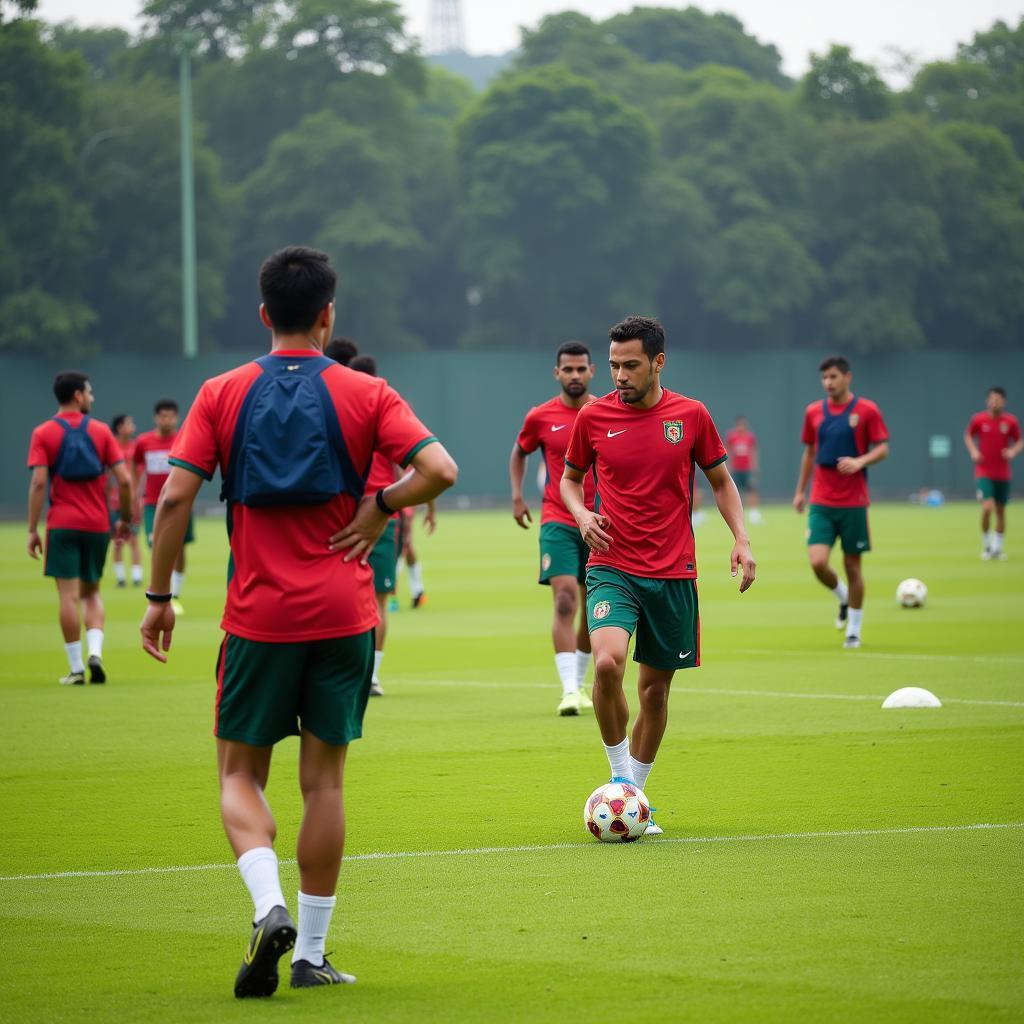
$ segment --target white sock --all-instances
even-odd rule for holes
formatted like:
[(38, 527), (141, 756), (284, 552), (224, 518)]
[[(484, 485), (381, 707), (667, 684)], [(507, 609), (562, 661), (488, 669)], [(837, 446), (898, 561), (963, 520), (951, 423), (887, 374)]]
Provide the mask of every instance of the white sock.
[(604, 745), (611, 771), (611, 776), (632, 779), (631, 759), (629, 753), (629, 741), (628, 736), (619, 743), (612, 746)]
[(591, 653), (577, 649), (575, 653), (576, 665), (576, 679), (578, 688), (583, 686), (591, 657)]
[(133, 583), (141, 583), (143, 578), (143, 572), (141, 564), (132, 566), (132, 579)]
[(848, 617), (846, 635), (860, 637), (861, 633), (863, 609), (851, 609), (848, 610)]
[(561, 681), (564, 696), (576, 692), (579, 688), (577, 680), (576, 655), (572, 652), (561, 652), (554, 655), (557, 672)]
[(638, 761), (630, 755), (629, 762), (632, 776), (637, 786), (643, 791), (648, 777), (653, 767), (653, 763), (647, 764)]
[(414, 598), (420, 596), (424, 593), (424, 589), (422, 573), (422, 566), (420, 562), (416, 562), (415, 564), (408, 567), (409, 577), (409, 584), (411, 593)]
[(298, 895), (298, 910), (297, 937), (292, 959), (292, 964), (303, 959), (314, 966), (320, 966), (324, 963), (326, 938), (337, 896), (324, 896), (308, 895), (300, 891)]
[(997, 553), (1002, 552), (1004, 535), (997, 532), (992, 532), (992, 542), (991, 549)]
[(759, 508), (755, 507), (755, 508), (750, 509), (749, 516), (750, 522), (753, 524), (760, 524), (763, 520), (762, 514)]
[(372, 678), (372, 683), (379, 683), (379, 670), (384, 654), (383, 650), (377, 650), (374, 654), (374, 664)]
[(123, 561), (118, 561), (114, 563), (114, 571), (117, 584), (118, 583), (126, 583), (126, 571)]
[(86, 629), (86, 644), (89, 657), (97, 657), (102, 658), (102, 653), (104, 634), (103, 629)]
[(180, 572), (173, 570), (171, 576), (171, 589), (172, 597), (176, 598), (180, 597), (184, 581), (185, 576), (184, 572)]
[(992, 550), (993, 546), (993, 541), (994, 531), (986, 531), (982, 530), (983, 540), (983, 548), (987, 550)]
[(254, 922), (261, 921), (274, 906), (286, 906), (280, 884), (277, 857), (275, 851), (268, 847), (258, 847), (248, 851), (238, 858), (237, 865), (254, 902)]
[(77, 641), (70, 643), (65, 643), (64, 646), (70, 669), (72, 673), (84, 671), (84, 664), (82, 652), (82, 645), (81, 641)]
[(836, 587), (831, 589), (831, 593), (836, 597), (840, 604), (848, 604), (848, 588), (846, 583), (840, 579), (838, 582)]

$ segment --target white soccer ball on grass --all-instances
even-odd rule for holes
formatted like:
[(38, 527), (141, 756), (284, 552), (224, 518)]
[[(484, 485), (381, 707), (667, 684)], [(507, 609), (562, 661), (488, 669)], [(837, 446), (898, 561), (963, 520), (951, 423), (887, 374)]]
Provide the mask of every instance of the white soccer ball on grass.
[(896, 592), (896, 599), (903, 608), (920, 608), (924, 606), (928, 593), (927, 587), (921, 580), (914, 578), (909, 578), (902, 581), (898, 586)]
[(644, 833), (650, 820), (650, 804), (645, 794), (635, 784), (612, 782), (598, 787), (586, 801), (583, 811), (584, 824), (593, 836), (601, 842), (631, 842), (640, 838)]

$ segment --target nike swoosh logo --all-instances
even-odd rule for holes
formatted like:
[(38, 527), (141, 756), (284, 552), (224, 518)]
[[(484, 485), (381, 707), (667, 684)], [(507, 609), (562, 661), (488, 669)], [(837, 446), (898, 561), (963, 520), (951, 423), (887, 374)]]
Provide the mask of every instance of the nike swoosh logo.
[(564, 429), (568, 426), (566, 425), (559, 425), (561, 426), (552, 425), (550, 429), (553, 433)]
[(687, 652), (679, 654), (679, 659), (683, 660), (690, 656), (691, 653), (692, 655), (692, 650)]
[(621, 434), (625, 433), (627, 428), (622, 430), (612, 432), (614, 431), (609, 430), (607, 434), (607, 438), (612, 438)]

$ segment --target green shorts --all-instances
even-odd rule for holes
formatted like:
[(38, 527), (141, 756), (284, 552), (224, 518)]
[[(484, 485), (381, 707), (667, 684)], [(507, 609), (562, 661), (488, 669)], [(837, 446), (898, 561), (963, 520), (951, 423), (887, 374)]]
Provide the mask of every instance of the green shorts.
[(63, 529), (47, 529), (44, 565), (44, 575), (60, 579), (78, 579), (90, 583), (98, 583), (102, 577), (110, 538), (108, 533)]
[(296, 643), (272, 643), (252, 641), (227, 634), (222, 642), (216, 666), (217, 691), (214, 733), (218, 738), (268, 747), (305, 729), (327, 744), (344, 745), (360, 737), (373, 669), (374, 630), (353, 636)]
[(390, 519), (384, 532), (372, 550), (368, 560), (374, 574), (374, 589), (377, 594), (395, 594), (397, 578), (397, 566), (399, 551), (398, 520)]
[(976, 496), (979, 501), (992, 500), (997, 504), (1004, 505), (1008, 503), (1010, 495), (1010, 481), (981, 477), (976, 480), (977, 489)]
[(589, 568), (586, 578), (588, 627), (591, 633), (603, 627), (616, 626), (635, 636), (634, 660), (659, 670), (675, 670), (700, 666), (700, 636), (697, 588), (695, 579), (659, 579), (634, 576), (606, 566)]
[[(109, 514), (110, 516), (110, 531), (112, 535), (116, 532), (117, 526), (120, 520), (120, 515), (119, 511), (111, 510)], [(140, 524), (134, 521), (130, 523), (130, 527), (132, 534), (138, 534), (140, 529)]]
[(575, 577), (581, 585), (585, 582), (589, 550), (577, 528), (558, 523), (541, 523), (539, 541), (540, 549), (540, 567), (539, 584), (550, 585), (551, 577), (563, 575)]
[(753, 471), (747, 470), (733, 470), (732, 475), (737, 487), (743, 494), (752, 490), (757, 491), (757, 476)]
[(812, 504), (809, 509), (807, 539), (807, 545), (825, 545), (831, 548), (837, 539), (841, 539), (842, 552), (849, 554), (861, 554), (871, 550), (867, 507), (837, 507)]
[[(144, 529), (146, 537), (147, 543), (151, 548), (152, 546), (154, 521), (155, 517), (156, 506), (152, 505), (144, 505), (143, 510)], [(190, 515), (184, 541), (185, 544), (194, 543), (194, 527), (192, 515)]]

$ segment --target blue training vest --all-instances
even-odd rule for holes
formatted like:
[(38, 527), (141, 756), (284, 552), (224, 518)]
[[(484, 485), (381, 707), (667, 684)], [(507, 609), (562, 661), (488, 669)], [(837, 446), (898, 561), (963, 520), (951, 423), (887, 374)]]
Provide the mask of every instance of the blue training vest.
[(859, 399), (855, 396), (842, 412), (835, 415), (830, 414), (828, 399), (822, 401), (823, 419), (818, 428), (818, 440), (815, 461), (817, 465), (829, 468), (836, 468), (839, 459), (843, 457), (857, 457), (860, 453), (857, 448), (854, 430), (849, 418)]

